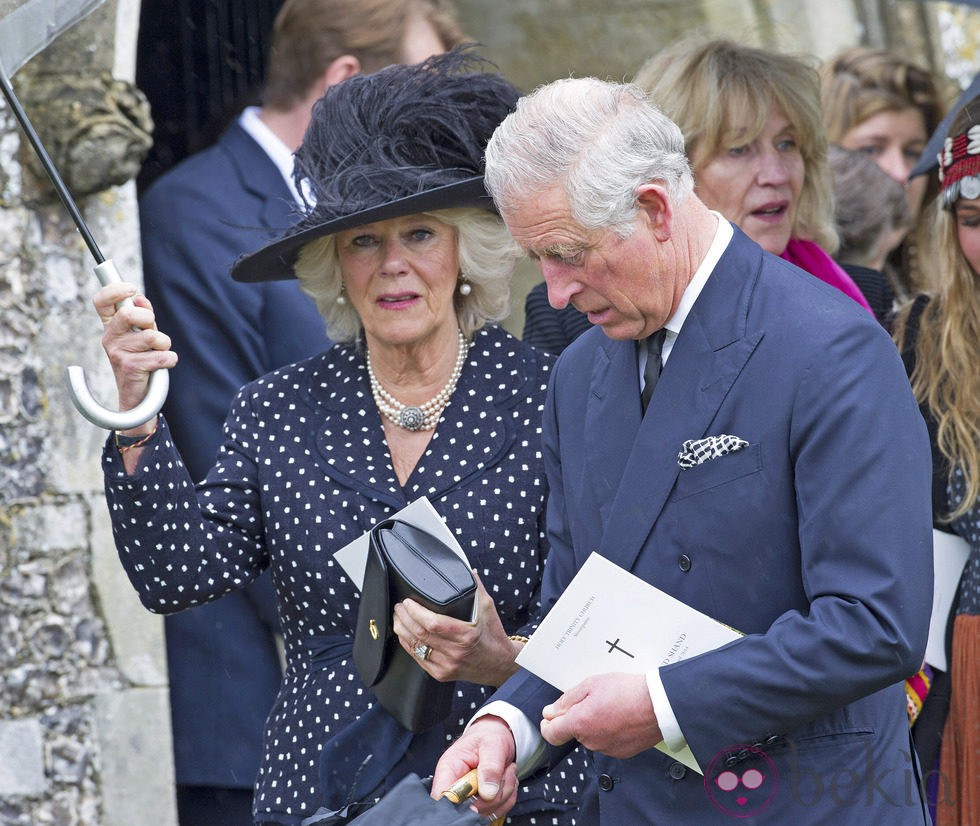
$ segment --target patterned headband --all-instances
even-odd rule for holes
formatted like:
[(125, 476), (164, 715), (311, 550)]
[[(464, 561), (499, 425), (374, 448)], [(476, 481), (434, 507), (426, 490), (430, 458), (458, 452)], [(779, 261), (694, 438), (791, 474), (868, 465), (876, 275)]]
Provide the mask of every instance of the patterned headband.
[(969, 128), (966, 132), (953, 137), (946, 137), (943, 151), (939, 153), (939, 179), (943, 186), (942, 195), (944, 209), (951, 209), (960, 197), (971, 200), (980, 197), (980, 123)]

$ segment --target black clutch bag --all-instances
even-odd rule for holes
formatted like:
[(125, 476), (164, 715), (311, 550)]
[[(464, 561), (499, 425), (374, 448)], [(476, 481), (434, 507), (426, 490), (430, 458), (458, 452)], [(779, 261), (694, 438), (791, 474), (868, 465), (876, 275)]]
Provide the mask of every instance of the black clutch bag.
[(475, 578), (465, 562), (443, 541), (425, 531), (400, 520), (392, 519), (379, 523), (370, 532), (368, 553), (354, 639), (354, 660), (359, 676), (375, 695), (378, 701), (402, 726), (413, 732), (420, 732), (443, 720), (451, 711), (455, 682), (439, 682), (426, 673), (415, 659), (402, 648), (392, 628), (394, 604), (410, 597), (432, 611), (466, 621), (472, 618), (476, 595)]

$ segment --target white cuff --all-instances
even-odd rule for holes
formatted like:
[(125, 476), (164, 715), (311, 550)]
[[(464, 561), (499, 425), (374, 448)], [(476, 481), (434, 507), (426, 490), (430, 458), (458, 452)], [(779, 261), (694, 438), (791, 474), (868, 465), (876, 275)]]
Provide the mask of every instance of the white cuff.
[(515, 741), (517, 773), (519, 778), (525, 777), (536, 769), (545, 751), (547, 744), (536, 725), (518, 708), (504, 701), (491, 701), (473, 716), (466, 728), (482, 716), (492, 715), (497, 716), (504, 720), (510, 728)]
[(672, 709), (664, 688), (658, 669), (654, 669), (646, 673), (647, 684), (658, 723), (666, 745), (672, 752), (677, 752), (686, 747), (687, 743)]

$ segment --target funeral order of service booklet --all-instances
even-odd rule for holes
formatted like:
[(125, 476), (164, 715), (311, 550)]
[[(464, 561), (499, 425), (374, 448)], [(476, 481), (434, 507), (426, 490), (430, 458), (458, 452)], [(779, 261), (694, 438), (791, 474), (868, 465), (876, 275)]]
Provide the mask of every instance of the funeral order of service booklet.
[[(562, 691), (567, 691), (589, 676), (611, 672), (643, 673), (719, 647), (741, 637), (740, 633), (687, 605), (596, 553), (592, 553), (535, 631), (516, 659), (517, 663)], [(660, 742), (657, 748), (690, 768), (703, 773), (688, 747), (676, 753)]]

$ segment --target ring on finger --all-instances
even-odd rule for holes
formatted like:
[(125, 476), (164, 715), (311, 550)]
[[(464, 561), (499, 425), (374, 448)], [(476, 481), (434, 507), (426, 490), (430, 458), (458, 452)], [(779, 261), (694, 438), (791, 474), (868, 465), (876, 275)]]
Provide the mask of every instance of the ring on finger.
[(417, 643), (414, 648), (414, 654), (420, 661), (424, 661), (428, 659), (431, 654), (432, 649), (427, 645), (423, 643)]

